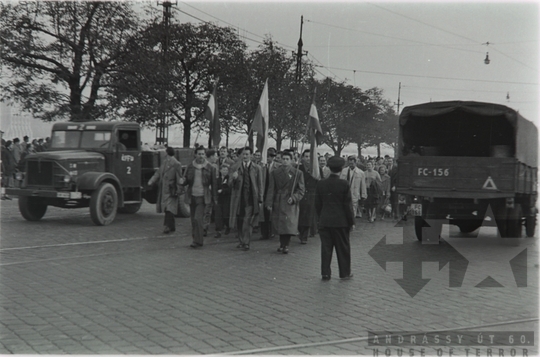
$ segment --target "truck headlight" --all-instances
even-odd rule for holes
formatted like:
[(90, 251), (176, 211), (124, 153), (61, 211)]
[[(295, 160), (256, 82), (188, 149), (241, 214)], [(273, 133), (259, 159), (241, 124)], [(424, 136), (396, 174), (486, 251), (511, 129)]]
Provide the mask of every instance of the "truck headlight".
[(16, 180), (21, 181), (24, 179), (24, 173), (20, 172), (17, 172), (15, 175)]
[(63, 180), (65, 184), (66, 183), (69, 183), (71, 180), (71, 176), (69, 175), (65, 175)]

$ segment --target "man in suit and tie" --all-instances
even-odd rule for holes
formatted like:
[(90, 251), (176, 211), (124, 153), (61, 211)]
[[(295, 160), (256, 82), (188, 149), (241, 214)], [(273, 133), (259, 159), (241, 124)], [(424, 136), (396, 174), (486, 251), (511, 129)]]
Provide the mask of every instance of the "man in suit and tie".
[(361, 199), (367, 199), (367, 193), (366, 180), (364, 172), (355, 165), (357, 161), (355, 156), (349, 156), (347, 161), (349, 166), (341, 170), (340, 178), (346, 180), (349, 184), (351, 191), (352, 199), (352, 203), (354, 211), (357, 217), (362, 217), (362, 212), (358, 208), (360, 198)]
[(331, 276), (331, 261), (334, 248), (335, 248), (338, 261), (339, 275), (341, 279), (348, 279), (352, 277), (351, 268), (351, 257), (349, 236), (351, 231), (354, 227), (354, 215), (350, 188), (348, 184), (345, 180), (340, 179), (340, 172), (345, 162), (343, 158), (335, 156), (328, 160), (328, 166), (332, 172), (327, 179), (322, 180), (317, 183), (315, 198), (315, 205), (316, 211), (319, 217), (319, 233), (321, 241), (321, 272), (323, 280), (330, 280)]
[(258, 222), (259, 207), (263, 201), (262, 175), (260, 166), (252, 162), (252, 149), (246, 146), (241, 153), (242, 162), (232, 175), (232, 182), (231, 209), (230, 213), (231, 219), (231, 228), (238, 227), (239, 243), (237, 247), (246, 251), (250, 249), (250, 245), (253, 227), (254, 224)]

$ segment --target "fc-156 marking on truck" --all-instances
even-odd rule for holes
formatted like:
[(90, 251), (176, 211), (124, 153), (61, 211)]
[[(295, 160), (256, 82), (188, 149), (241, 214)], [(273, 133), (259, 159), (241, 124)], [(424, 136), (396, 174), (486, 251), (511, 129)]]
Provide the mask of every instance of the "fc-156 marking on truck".
[[(534, 236), (536, 224), (538, 133), (536, 126), (514, 110), (502, 105), (477, 102), (450, 101), (421, 104), (404, 108), (399, 119), (398, 168), (396, 192), (407, 197), (410, 211), (415, 213), (415, 229), (418, 240), (438, 240), (442, 221), (457, 225), (462, 232), (472, 232), (481, 226), (487, 211), (491, 207), (501, 238), (521, 238), (523, 224), (528, 237)], [(422, 229), (429, 226), (432, 221), (434, 226), (429, 229)], [(428, 230), (430, 237), (425, 236)]]
[[(164, 151), (141, 151), (140, 138), (140, 127), (137, 123), (94, 121), (90, 122), (66, 122), (53, 124), (50, 147), (47, 151), (28, 155), (24, 163), (25, 170), (17, 176), (21, 188), (6, 188), (6, 194), (19, 196), (19, 210), (23, 217), (30, 221), (39, 221), (45, 214), (48, 206), (67, 208), (89, 207), (92, 221), (97, 225), (107, 225), (114, 221), (117, 213), (135, 213), (139, 210), (144, 199), (151, 203), (155, 203), (157, 199), (157, 187), (147, 187), (147, 182), (159, 166), (161, 160), (165, 155)], [(175, 156), (184, 166), (193, 159), (193, 149), (175, 149)], [(179, 211), (181, 216), (189, 216), (189, 208), (181, 197), (179, 201)]]

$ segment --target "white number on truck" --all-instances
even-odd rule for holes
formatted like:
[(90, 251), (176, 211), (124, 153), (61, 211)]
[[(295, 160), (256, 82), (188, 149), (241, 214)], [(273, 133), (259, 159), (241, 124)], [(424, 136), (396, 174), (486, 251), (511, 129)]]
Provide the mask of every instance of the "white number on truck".
[(449, 176), (451, 171), (447, 168), (423, 168), (419, 167), (417, 170), (417, 175), (420, 176), (431, 176), (440, 177)]

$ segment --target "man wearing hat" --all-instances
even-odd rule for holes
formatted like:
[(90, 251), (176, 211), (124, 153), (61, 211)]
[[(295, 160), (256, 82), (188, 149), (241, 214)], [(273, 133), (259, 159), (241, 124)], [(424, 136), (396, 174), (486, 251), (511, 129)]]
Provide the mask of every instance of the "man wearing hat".
[(350, 187), (346, 180), (340, 179), (340, 173), (342, 168), (345, 164), (345, 159), (335, 156), (329, 159), (327, 165), (331, 172), (329, 177), (317, 183), (315, 195), (315, 208), (319, 218), (319, 233), (321, 241), (321, 272), (323, 280), (330, 280), (331, 276), (331, 261), (334, 249), (335, 247), (339, 270), (339, 275), (341, 279), (349, 279), (353, 276), (351, 272), (351, 257), (349, 236), (351, 231), (354, 227), (354, 215)]

